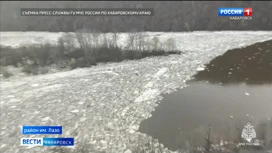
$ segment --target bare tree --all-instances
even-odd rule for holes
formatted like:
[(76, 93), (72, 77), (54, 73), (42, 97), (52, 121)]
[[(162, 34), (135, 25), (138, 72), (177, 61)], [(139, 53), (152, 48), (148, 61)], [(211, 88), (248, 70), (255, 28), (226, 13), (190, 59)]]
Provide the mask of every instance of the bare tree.
[(209, 153), (210, 151), (212, 142), (211, 141), (211, 124), (209, 124), (207, 135), (207, 137), (205, 139), (206, 143), (205, 148), (206, 153)]
[(175, 51), (176, 49), (176, 44), (175, 39), (171, 38), (170, 38), (166, 40), (164, 44), (165, 46), (165, 50), (170, 51)]
[(88, 65), (96, 63), (95, 56), (95, 51), (93, 45), (93, 36), (90, 32), (82, 31), (78, 31), (76, 34), (77, 40), (80, 47), (80, 49), (84, 51), (84, 57), (85, 61)]
[(117, 32), (114, 31), (112, 36), (113, 38), (112, 39), (112, 43), (114, 47), (118, 47), (117, 43), (118, 37)]
[(154, 38), (153, 36), (152, 42), (153, 50), (158, 50), (159, 49), (159, 45), (160, 41), (158, 37), (156, 35)]
[(135, 33), (130, 33), (128, 34), (128, 38), (127, 49), (130, 50), (136, 50), (136, 48), (135, 45), (136, 47), (135, 42), (136, 37)]
[(63, 48), (64, 46), (66, 52), (70, 52), (74, 50), (76, 47), (76, 39), (75, 35), (74, 35), (71, 33), (67, 33), (63, 35), (59, 40), (59, 45), (63, 45)]
[(101, 35), (102, 34), (97, 31), (96, 31), (92, 33), (92, 39), (93, 37), (92, 41), (94, 41), (92, 43), (94, 48), (98, 48), (100, 44), (99, 39)]
[(105, 47), (109, 47), (110, 46), (110, 42), (109, 41), (106, 33), (103, 33), (102, 36), (102, 46)]

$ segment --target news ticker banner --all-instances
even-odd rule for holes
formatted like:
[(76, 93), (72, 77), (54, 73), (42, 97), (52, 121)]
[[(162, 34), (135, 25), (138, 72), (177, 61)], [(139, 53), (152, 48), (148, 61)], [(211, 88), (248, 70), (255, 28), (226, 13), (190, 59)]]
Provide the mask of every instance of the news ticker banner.
[(33, 134), (31, 135), (36, 134), (62, 134), (62, 126), (22, 126), (21, 131), (22, 129), (22, 134)]
[[(21, 143), (19, 143), (23, 146), (74, 146), (74, 138), (21, 138)], [(21, 129), (22, 134), (27, 135), (33, 135), (37, 134), (39, 135), (54, 134), (58, 134), (56, 135), (62, 134), (62, 126), (22, 126)]]
[(21, 146), (74, 146), (74, 138), (21, 138)]
[[(152, 8), (21, 8), (21, 16), (154, 16), (154, 9)], [(228, 16), (232, 17), (234, 16), (238, 17), (245, 16), (243, 17), (248, 17), (252, 16), (252, 8), (218, 8), (218, 15), (221, 16)]]
[(153, 16), (154, 14), (154, 9), (152, 8), (21, 8), (21, 16)]

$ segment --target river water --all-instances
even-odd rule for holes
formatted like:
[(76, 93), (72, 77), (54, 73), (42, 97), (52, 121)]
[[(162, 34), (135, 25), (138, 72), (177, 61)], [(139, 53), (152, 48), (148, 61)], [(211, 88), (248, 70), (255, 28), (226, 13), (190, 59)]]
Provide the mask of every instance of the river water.
[(182, 148), (191, 148), (204, 147), (209, 126), (211, 130), (212, 143), (217, 144), (223, 141), (236, 143), (243, 141), (241, 134), (243, 128), (249, 121), (253, 126), (256, 131), (258, 139), (266, 142), (266, 148), (272, 147), (272, 55), (272, 41), (267, 41), (249, 46), (245, 48), (227, 51), (225, 54), (214, 59), (206, 66), (205, 70), (196, 74), (192, 80), (188, 82), (189, 86), (175, 92), (162, 96), (164, 97), (150, 118), (143, 121), (140, 126), (140, 132), (148, 134), (170, 149), (175, 150)]

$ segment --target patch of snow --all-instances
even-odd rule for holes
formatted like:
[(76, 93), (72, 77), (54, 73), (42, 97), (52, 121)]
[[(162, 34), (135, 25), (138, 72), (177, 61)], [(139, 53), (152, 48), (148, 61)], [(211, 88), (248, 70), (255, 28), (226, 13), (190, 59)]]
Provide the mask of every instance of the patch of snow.
[(132, 153), (132, 151), (128, 149), (129, 150), (127, 150), (123, 153)]
[(41, 119), (43, 120), (41, 121), (46, 121), (50, 120), (50, 117), (46, 117)]
[(30, 86), (35, 87), (39, 86), (39, 84), (33, 84)]
[(0, 148), (2, 149), (3, 148), (7, 146), (7, 144), (1, 144)]
[(156, 74), (155, 73), (153, 77), (156, 78), (157, 78), (164, 74), (168, 69), (169, 68), (161, 68)]
[(142, 95), (140, 95), (137, 99), (136, 97), (135, 102), (140, 102), (149, 100), (156, 97), (158, 94), (159, 96), (159, 90), (157, 89), (149, 89), (145, 91), (144, 91)]
[(246, 92), (245, 95), (249, 96), (250, 94)]
[(73, 113), (78, 113), (80, 111), (77, 109), (70, 111)]
[(85, 103), (84, 102), (80, 102), (77, 104), (81, 105)]
[(78, 121), (83, 122), (88, 118), (85, 117), (81, 117), (83, 118), (79, 118), (81, 119)]
[(0, 135), (4, 135), (6, 133), (3, 131), (1, 131)]
[(90, 73), (92, 74), (101, 74), (106, 73), (115, 75), (119, 75), (119, 74), (112, 71), (101, 71), (97, 72)]
[(204, 71), (206, 69), (203, 67), (199, 67), (198, 66), (197, 71)]
[(98, 142), (95, 140), (90, 142), (92, 144), (96, 144)]
[(108, 143), (104, 140), (99, 141), (103, 144), (104, 144)]
[(36, 115), (40, 113), (39, 111), (34, 111), (33, 114), (37, 114)]
[(151, 81), (147, 83), (144, 87), (145, 88), (149, 88), (153, 87), (154, 83), (153, 85), (153, 81)]

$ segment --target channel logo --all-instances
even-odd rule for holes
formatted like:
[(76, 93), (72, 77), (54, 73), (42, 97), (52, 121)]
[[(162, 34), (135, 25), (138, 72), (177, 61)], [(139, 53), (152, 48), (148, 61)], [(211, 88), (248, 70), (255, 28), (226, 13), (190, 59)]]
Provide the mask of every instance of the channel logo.
[(21, 145), (24, 146), (43, 146), (43, 138), (21, 138)]
[(21, 138), (21, 146), (74, 146), (74, 138)]
[(252, 16), (252, 8), (218, 8), (218, 16)]

